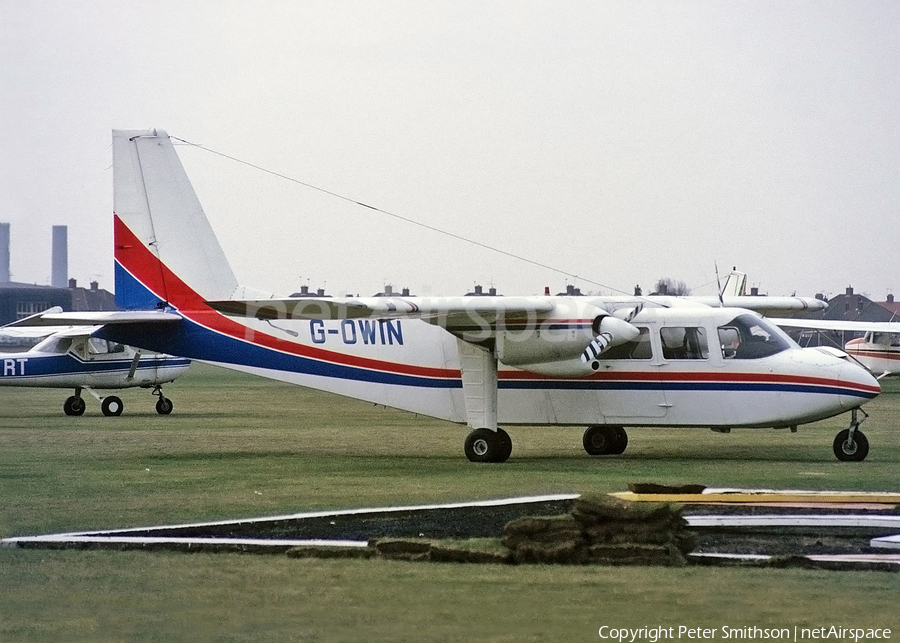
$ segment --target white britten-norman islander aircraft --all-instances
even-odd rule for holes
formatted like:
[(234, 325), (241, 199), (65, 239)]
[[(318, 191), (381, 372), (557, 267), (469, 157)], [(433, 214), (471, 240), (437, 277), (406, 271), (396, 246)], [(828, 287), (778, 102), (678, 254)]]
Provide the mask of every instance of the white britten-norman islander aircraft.
[(818, 305), (812, 299), (755, 297), (725, 298), (711, 306), (679, 298), (533, 296), (529, 297), (459, 297), (285, 298), (239, 286), (168, 136), (164, 131), (113, 131), (116, 294), (120, 307), (157, 310), (168, 322), (109, 323), (95, 334), (110, 340), (205, 361), (251, 373), (456, 422), (470, 426), (464, 454), (475, 462), (504, 462), (512, 452), (512, 441), (501, 425), (587, 425), (582, 441), (588, 454), (621, 454), (628, 443), (624, 427), (703, 427), (726, 433), (733, 428), (790, 428), (850, 411), (851, 424), (834, 439), (834, 453), (841, 460), (862, 460), (869, 448), (865, 437), (858, 429), (857, 408), (881, 392), (873, 376), (838, 352), (799, 348), (785, 333), (752, 310), (730, 307), (737, 304), (787, 311)]
[[(159, 414), (170, 414), (173, 408), (173, 402), (162, 394), (162, 385), (176, 379), (188, 370), (191, 361), (185, 358), (136, 350), (130, 346), (91, 335), (98, 327), (40, 328), (48, 336), (26, 352), (0, 354), (0, 386), (55, 388), (73, 388), (75, 393), (66, 399), (63, 408), (66, 415), (77, 416), (85, 413), (86, 405), (81, 392), (86, 391), (100, 401), (102, 413), (107, 416), (119, 416), (125, 408), (122, 400), (116, 395), (101, 395), (96, 391), (137, 387), (152, 388), (153, 395), (158, 396), (156, 409)], [(30, 323), (47, 324), (41, 317), (62, 313), (57, 307), (0, 328), (1, 333), (22, 334)], [(96, 313), (79, 313), (83, 324)], [(131, 323), (138, 321), (140, 314), (126, 313)], [(115, 318), (116, 313), (100, 313), (104, 319)], [(158, 323), (159, 317), (157, 313), (145, 313)]]

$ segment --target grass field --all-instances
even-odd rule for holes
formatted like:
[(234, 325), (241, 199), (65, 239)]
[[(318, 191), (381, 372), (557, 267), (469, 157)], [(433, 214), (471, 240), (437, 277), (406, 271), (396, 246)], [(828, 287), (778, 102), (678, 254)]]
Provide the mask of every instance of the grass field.
[[(463, 427), (196, 364), (189, 374), (167, 389), (176, 407), (171, 417), (158, 416), (147, 391), (124, 391), (125, 415), (107, 419), (91, 399), (85, 416), (70, 419), (61, 413), (66, 391), (0, 389), (0, 537), (259, 516), (307, 510), (491, 498), (551, 492), (621, 491), (629, 482), (696, 483), (714, 486), (900, 491), (900, 384), (888, 382), (882, 395), (866, 407), (871, 416), (863, 425), (872, 449), (863, 463), (839, 463), (830, 451), (834, 434), (847, 425), (846, 416), (788, 431), (736, 431), (726, 436), (702, 430), (629, 430), (629, 450), (618, 458), (590, 458), (581, 449), (581, 428), (512, 427), (513, 455), (503, 465), (472, 465), (462, 455)], [(519, 567), (289, 559), (281, 556), (90, 551), (43, 551), (0, 548), (0, 641), (597, 641), (599, 626), (890, 627), (900, 637), (900, 575), (881, 572), (690, 568)]]

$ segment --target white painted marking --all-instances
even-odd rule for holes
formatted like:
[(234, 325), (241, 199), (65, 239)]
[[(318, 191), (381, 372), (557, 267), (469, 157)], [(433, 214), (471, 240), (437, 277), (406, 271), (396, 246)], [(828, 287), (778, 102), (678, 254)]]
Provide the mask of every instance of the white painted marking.
[(900, 516), (825, 514), (812, 515), (700, 515), (683, 517), (691, 527), (746, 527), (760, 526), (817, 527), (853, 527), (900, 528)]
[[(900, 555), (884, 554), (886, 555), (872, 554), (827, 554), (823, 555), (808, 555), (803, 557), (812, 561), (827, 562), (870, 563), (887, 563), (900, 565)], [(767, 560), (773, 558), (773, 556), (767, 555), (723, 553), (690, 553), (689, 558), (715, 558), (737, 560)]]
[[(16, 547), (18, 543), (37, 542), (48, 543), (85, 542), (126, 543), (130, 541), (111, 539), (134, 538), (136, 542), (161, 542), (175, 543), (196, 540), (205, 543), (242, 544), (230, 541), (238, 540), (251, 544), (269, 544), (281, 546), (285, 543), (302, 542), (330, 543), (355, 541), (287, 541), (215, 538), (164, 538), (124, 536), (129, 533), (179, 529), (225, 526), (236, 526), (258, 524), (268, 522), (372, 514), (397, 513), (428, 510), (479, 507), (491, 507), (557, 501), (572, 500), (578, 498), (580, 494), (553, 494), (540, 496), (521, 497), (456, 503), (339, 510), (309, 512), (258, 518), (136, 528), (83, 532), (72, 532), (30, 537), (7, 538), (0, 541), (0, 546)], [(82, 540), (87, 538), (95, 538), (95, 540)]]
[(889, 536), (871, 539), (870, 543), (871, 547), (881, 548), (900, 549), (900, 535), (892, 535), (894, 536)]
[(308, 540), (290, 540), (200, 537), (156, 537), (77, 535), (49, 535), (43, 536), (10, 538), (2, 540), (2, 546), (16, 547), (22, 544), (34, 543), (73, 544), (134, 544), (141, 545), (164, 544), (260, 546), (279, 547), (299, 547), (322, 546), (330, 547), (363, 548), (368, 546), (367, 541), (327, 540), (314, 539)]

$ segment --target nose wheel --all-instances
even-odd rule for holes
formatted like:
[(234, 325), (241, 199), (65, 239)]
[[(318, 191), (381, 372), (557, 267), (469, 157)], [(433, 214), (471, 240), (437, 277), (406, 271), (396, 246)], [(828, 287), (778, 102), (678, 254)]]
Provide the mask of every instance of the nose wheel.
[(845, 461), (861, 461), (865, 459), (869, 451), (869, 444), (867, 438), (858, 428), (862, 421), (857, 419), (857, 411), (862, 409), (852, 409), (851, 423), (849, 427), (839, 432), (834, 439), (833, 446), (834, 453), (838, 460)]
[(154, 387), (152, 394), (159, 397), (156, 404), (156, 410), (159, 415), (167, 415), (171, 413), (174, 406), (171, 400), (163, 395), (161, 386), (158, 385)]

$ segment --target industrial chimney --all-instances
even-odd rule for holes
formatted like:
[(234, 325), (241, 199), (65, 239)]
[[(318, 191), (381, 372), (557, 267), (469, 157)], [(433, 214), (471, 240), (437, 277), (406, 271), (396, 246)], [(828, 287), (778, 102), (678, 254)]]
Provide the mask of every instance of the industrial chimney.
[(0, 283), (6, 283), (10, 281), (10, 223), (0, 223)]
[(68, 269), (67, 246), (67, 226), (58, 225), (52, 227), (52, 257), (51, 286), (59, 288), (64, 288), (68, 287)]

